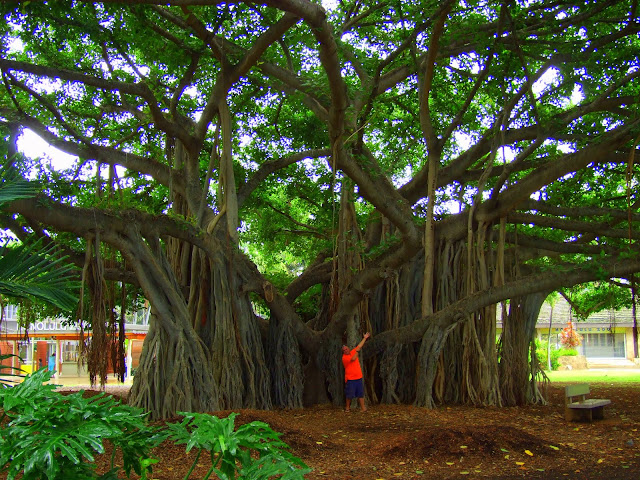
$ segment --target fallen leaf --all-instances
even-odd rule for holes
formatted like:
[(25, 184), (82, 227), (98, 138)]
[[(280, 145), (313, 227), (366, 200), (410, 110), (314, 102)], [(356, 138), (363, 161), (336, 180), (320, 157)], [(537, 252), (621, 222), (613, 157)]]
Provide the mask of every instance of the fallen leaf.
[(322, 445), (323, 442), (319, 441), (316, 441), (316, 444), (321, 445)]
[(514, 463), (517, 463), (515, 464), (520, 466), (524, 465), (524, 462), (520, 462), (518, 461)]
[(560, 450), (559, 447), (553, 445), (549, 445), (549, 447), (557, 451)]
[(460, 446), (461, 449), (464, 449), (469, 448), (465, 445)]
[(446, 462), (446, 464), (450, 466), (454, 465), (454, 462)]
[(605, 461), (601, 458), (597, 460), (597, 463), (600, 464), (604, 462)]
[(526, 450), (523, 452), (529, 456), (534, 456), (534, 455), (530, 450)]

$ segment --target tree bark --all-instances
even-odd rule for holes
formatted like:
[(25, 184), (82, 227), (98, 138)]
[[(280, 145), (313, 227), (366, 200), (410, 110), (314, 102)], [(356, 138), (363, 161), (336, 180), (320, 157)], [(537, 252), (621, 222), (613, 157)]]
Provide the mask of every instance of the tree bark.
[(519, 406), (531, 403), (538, 398), (535, 390), (535, 382), (537, 363), (537, 359), (533, 358), (529, 359), (530, 345), (534, 341), (536, 324), (541, 306), (547, 296), (548, 292), (539, 292), (537, 293), (511, 299), (508, 316), (503, 320), (503, 331), (501, 339), (500, 358), (500, 391), (505, 406)]

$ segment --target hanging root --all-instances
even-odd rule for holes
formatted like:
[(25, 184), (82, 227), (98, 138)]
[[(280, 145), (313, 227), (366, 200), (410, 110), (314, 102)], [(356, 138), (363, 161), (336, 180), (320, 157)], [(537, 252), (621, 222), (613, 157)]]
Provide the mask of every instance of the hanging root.
[(272, 384), (273, 402), (277, 407), (286, 408), (302, 408), (303, 404), (304, 380), (302, 363), (297, 340), (287, 322), (277, 322), (273, 317), (270, 322), (268, 348), (267, 347)]
[(400, 399), (397, 394), (398, 379), (398, 371), (397, 367), (399, 355), (402, 349), (402, 344), (394, 344), (385, 350), (380, 363), (380, 376), (382, 380), (382, 403), (401, 403)]
[(535, 341), (532, 341), (530, 347), (530, 356), (531, 360), (530, 365), (531, 370), (530, 383), (530, 393), (531, 403), (545, 405), (549, 404), (546, 399), (548, 395), (548, 387), (550, 380), (542, 368), (536, 354), (536, 350)]

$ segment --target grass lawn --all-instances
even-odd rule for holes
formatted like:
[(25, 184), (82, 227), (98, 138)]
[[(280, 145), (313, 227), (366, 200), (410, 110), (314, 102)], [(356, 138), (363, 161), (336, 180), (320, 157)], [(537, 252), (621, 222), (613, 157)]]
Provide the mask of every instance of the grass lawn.
[(634, 384), (640, 388), (640, 369), (604, 369), (582, 370), (567, 370), (546, 372), (551, 382), (564, 383), (591, 383), (624, 384)]

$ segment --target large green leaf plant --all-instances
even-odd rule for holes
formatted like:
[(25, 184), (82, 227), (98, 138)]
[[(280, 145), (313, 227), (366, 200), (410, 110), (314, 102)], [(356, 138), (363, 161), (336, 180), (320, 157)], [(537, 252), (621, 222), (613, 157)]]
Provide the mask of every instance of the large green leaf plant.
[[(26, 378), (24, 382), (12, 388), (0, 389), (0, 406), (3, 412), (0, 433), (0, 472), (5, 472), (8, 480), (19, 478), (25, 480), (38, 479), (59, 480), (116, 479), (118, 470), (124, 470), (128, 477), (132, 470), (141, 475), (150, 451), (164, 439), (164, 435), (146, 424), (144, 411), (120, 403), (111, 396), (101, 394), (88, 398), (83, 397), (83, 391), (65, 395), (55, 391), (56, 386), (45, 384), (52, 375), (47, 369), (41, 369)], [(94, 455), (105, 453), (105, 441), (109, 441), (113, 447), (110, 469), (106, 474), (95, 473)], [(119, 469), (113, 462), (118, 451), (122, 453), (123, 465)]]
[(208, 480), (214, 473), (221, 480), (247, 479), (254, 480), (265, 480), (273, 478), (284, 480), (295, 480), (304, 479), (304, 475), (310, 471), (306, 464), (288, 451), (288, 445), (279, 438), (280, 435), (263, 422), (255, 421), (241, 426), (236, 429), (234, 425), (237, 414), (233, 413), (224, 419), (207, 414), (180, 412), (185, 417), (181, 422), (167, 425), (170, 439), (177, 444), (185, 444), (187, 453), (194, 448), (198, 452), (185, 479), (189, 479), (203, 452), (209, 452), (211, 465), (203, 480)]
[[(151, 457), (151, 451), (165, 440), (186, 445), (186, 452), (197, 449), (197, 455), (184, 480), (195, 477), (191, 476), (203, 452), (208, 452), (212, 464), (202, 479), (216, 478), (223, 480), (265, 480), (276, 478), (283, 480), (301, 480), (310, 470), (302, 461), (288, 451), (288, 445), (265, 423), (255, 421), (235, 428), (234, 421), (237, 414), (233, 413), (226, 418), (219, 418), (213, 415), (184, 413), (184, 420), (163, 428), (149, 424), (142, 409), (126, 405), (103, 393), (85, 399), (83, 390), (65, 395), (55, 390), (57, 386), (48, 384), (52, 374), (46, 369), (40, 369), (15, 387), (0, 390), (0, 474), (5, 474), (8, 480), (19, 478), (23, 480), (85, 480), (92, 479), (109, 480), (119, 478), (122, 472), (129, 478), (133, 470), (143, 479), (148, 478), (151, 464), (158, 462)], [(110, 468), (104, 473), (96, 471), (95, 456), (107, 453), (105, 442), (112, 445)], [(122, 466), (115, 463), (118, 451), (121, 455)]]

